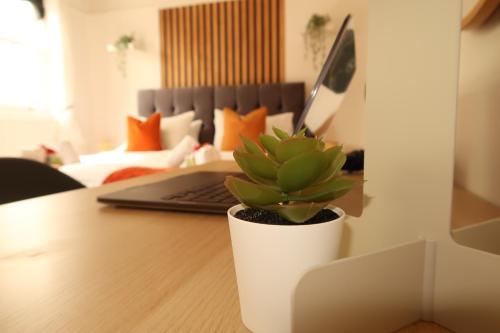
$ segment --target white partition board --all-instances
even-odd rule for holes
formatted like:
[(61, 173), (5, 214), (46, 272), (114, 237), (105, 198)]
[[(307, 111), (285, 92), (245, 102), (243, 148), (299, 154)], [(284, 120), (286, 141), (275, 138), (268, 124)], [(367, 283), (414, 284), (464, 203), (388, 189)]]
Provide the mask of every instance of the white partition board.
[(294, 332), (365, 332), (378, 333), (391, 332), (419, 319), (421, 315), (421, 307), (423, 300), (423, 279), (425, 248), (425, 241), (418, 241), (413, 243), (400, 246), (376, 253), (364, 255), (354, 258), (342, 259), (327, 269), (312, 270), (303, 277), (296, 290)]
[[(357, 51), (361, 48), (361, 57), (366, 57), (365, 166), (365, 194), (372, 198), (360, 218), (349, 217), (342, 252), (346, 258), (315, 269), (304, 276), (297, 289), (295, 301), (295, 331), (380, 332), (393, 330), (419, 319), (430, 319), (457, 332), (500, 332), (500, 256), (461, 246), (452, 240), (450, 233), (454, 156), (455, 126), (458, 80), (461, 4), (461, 0), (367, 0), (368, 25), (358, 23), (367, 18), (352, 12), (357, 27), (356, 34), (368, 34), (356, 38)], [(421, 239), (435, 241), (435, 255), (426, 255)], [(394, 283), (404, 276), (407, 282)], [(358, 41), (367, 39), (366, 45), (359, 45)]]
[[(449, 232), (454, 159), (454, 138), (458, 72), (460, 5), (459, 0), (368, 0), (366, 63), (365, 157), (364, 192), (372, 199), (360, 218), (349, 218), (348, 223), (352, 235), (346, 247), (349, 257), (416, 240), (420, 236), (433, 238), (440, 234)], [(356, 25), (359, 20), (355, 15), (354, 20)]]
[(455, 332), (488, 333), (500, 333), (500, 256), (459, 245), (451, 239), (441, 240), (438, 244), (436, 260), (435, 277), (434, 307), (433, 320)]

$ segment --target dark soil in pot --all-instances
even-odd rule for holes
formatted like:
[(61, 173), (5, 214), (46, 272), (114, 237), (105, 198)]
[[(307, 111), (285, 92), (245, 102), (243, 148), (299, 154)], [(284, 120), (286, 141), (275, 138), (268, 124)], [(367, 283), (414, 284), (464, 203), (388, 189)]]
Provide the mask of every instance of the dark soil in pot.
[(333, 211), (329, 209), (323, 209), (310, 219), (303, 223), (294, 223), (287, 220), (283, 218), (278, 214), (274, 212), (265, 211), (260, 209), (252, 208), (247, 208), (237, 212), (235, 215), (236, 218), (247, 221), (252, 222), (264, 224), (277, 225), (305, 225), (322, 223), (331, 221), (336, 219), (340, 216)]

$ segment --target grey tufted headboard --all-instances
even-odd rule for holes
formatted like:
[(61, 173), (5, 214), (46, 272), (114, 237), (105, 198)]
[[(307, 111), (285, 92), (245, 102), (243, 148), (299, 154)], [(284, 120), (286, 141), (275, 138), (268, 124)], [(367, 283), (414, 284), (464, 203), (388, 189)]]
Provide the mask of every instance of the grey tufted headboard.
[(214, 132), (214, 108), (220, 108), (229, 107), (243, 115), (261, 106), (267, 107), (270, 115), (287, 112), (294, 112), (294, 125), (298, 121), (304, 106), (304, 83), (285, 83), (281, 84), (250, 85), (228, 86), (179, 88), (171, 88), (144, 90), (140, 90), (138, 94), (138, 110), (140, 116), (148, 116), (155, 112), (159, 112), (166, 117), (193, 110), (195, 111), (195, 119), (200, 119), (204, 122), (199, 137), (200, 143), (213, 142)]

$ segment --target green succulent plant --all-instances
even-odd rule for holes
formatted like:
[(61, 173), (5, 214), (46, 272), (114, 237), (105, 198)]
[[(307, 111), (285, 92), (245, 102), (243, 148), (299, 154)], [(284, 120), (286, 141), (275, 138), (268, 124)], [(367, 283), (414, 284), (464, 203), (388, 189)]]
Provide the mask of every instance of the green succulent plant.
[(338, 175), (347, 158), (339, 145), (325, 149), (325, 144), (320, 138), (305, 137), (305, 129), (292, 136), (277, 128), (272, 128), (276, 136), (266, 135), (261, 135), (259, 139), (263, 149), (255, 142), (242, 136), (243, 146), (235, 150), (233, 154), (236, 162), (251, 181), (231, 176), (226, 177), (225, 185), (232, 194), (243, 204), (247, 206), (275, 212), (287, 220), (297, 223), (303, 223), (315, 215), (333, 200), (342, 196), (359, 183), (355, 181)]

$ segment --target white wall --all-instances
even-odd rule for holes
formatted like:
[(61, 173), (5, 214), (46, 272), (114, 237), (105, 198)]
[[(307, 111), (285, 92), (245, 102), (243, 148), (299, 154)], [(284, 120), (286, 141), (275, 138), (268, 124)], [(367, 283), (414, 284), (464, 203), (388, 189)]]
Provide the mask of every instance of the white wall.
[[(137, 106), (136, 96), (139, 89), (161, 87), (161, 74), (160, 65), (158, 9), (154, 7), (147, 7), (138, 9), (129, 9), (89, 14), (87, 19), (89, 75), (90, 79), (88, 99), (90, 103), (90, 114), (92, 121), (92, 127), (89, 137), (91, 146), (94, 150), (104, 141), (109, 141), (111, 145), (118, 145), (124, 140), (126, 127), (126, 114), (136, 114)], [(123, 77), (117, 68), (117, 55), (108, 53), (106, 49), (106, 44), (114, 42), (120, 35), (134, 33), (137, 39), (136, 45), (138, 49), (128, 52), (127, 60), (127, 76)]]
[(86, 28), (88, 16), (83, 10), (77, 8), (85, 8), (82, 0), (74, 0), (70, 7), (67, 2), (61, 7), (62, 15), (62, 23), (64, 28), (63, 39), (66, 76), (66, 84), (70, 87), (68, 92), (69, 102), (72, 106), (70, 110), (75, 121), (79, 128), (71, 128), (70, 131), (78, 131), (81, 133), (74, 133), (65, 139), (69, 139), (75, 145), (75, 149), (80, 153), (88, 152), (91, 147), (89, 140), (93, 135), (94, 119), (91, 115), (91, 96), (90, 92), (91, 82), (91, 77), (89, 71), (90, 65), (89, 58), (90, 50), (88, 49), (89, 35)]
[(22, 149), (35, 147), (41, 144), (52, 145), (56, 143), (57, 135), (58, 131), (56, 123), (48, 114), (29, 110), (23, 110), (2, 108), (0, 111), (0, 156), (20, 156)]
[(493, 17), (479, 29), (466, 30), (462, 32), (459, 95), (456, 142), (455, 181), (471, 191), (495, 204), (500, 206), (500, 47), (500, 10), (497, 10)]

